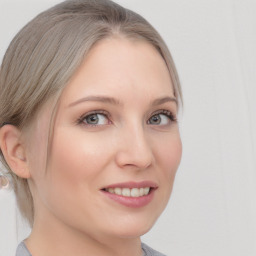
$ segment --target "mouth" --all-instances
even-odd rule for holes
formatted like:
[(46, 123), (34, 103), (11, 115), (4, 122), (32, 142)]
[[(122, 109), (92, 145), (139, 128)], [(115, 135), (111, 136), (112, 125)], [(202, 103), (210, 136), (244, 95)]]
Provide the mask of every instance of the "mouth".
[(148, 187), (134, 188), (126, 188), (114, 187), (116, 188), (111, 187), (110, 188), (106, 188), (102, 189), (104, 191), (109, 193), (114, 194), (125, 197), (138, 197), (147, 196), (153, 189), (152, 187)]
[(104, 195), (118, 203), (123, 205), (129, 207), (135, 208), (142, 207), (148, 204), (153, 200), (154, 194), (158, 187), (155, 183), (146, 181), (144, 182), (131, 182), (116, 184), (111, 185), (100, 190), (102, 191)]

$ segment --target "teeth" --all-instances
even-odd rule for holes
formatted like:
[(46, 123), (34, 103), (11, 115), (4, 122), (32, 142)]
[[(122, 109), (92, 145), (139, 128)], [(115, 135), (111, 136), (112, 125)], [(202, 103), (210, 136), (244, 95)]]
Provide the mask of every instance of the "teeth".
[(122, 192), (121, 188), (115, 188), (114, 191), (115, 194), (120, 195), (122, 194)]
[(139, 189), (137, 188), (132, 188), (131, 191), (131, 196), (134, 197), (139, 197)]
[(112, 193), (116, 193), (115, 192), (113, 188), (109, 188), (108, 191), (108, 192)]
[(142, 195), (149, 194), (144, 192), (144, 188), (140, 188), (139, 191), (139, 196), (144, 196)]
[(122, 195), (128, 197), (132, 196), (131, 195), (131, 192), (129, 188), (123, 188), (122, 191)]
[(148, 194), (150, 189), (151, 188), (148, 187), (144, 188), (144, 194)]
[(148, 195), (150, 190), (150, 187), (147, 187), (143, 188), (131, 188), (133, 189), (127, 188), (110, 188), (104, 189), (108, 192), (114, 194), (121, 195), (125, 197), (138, 197)]

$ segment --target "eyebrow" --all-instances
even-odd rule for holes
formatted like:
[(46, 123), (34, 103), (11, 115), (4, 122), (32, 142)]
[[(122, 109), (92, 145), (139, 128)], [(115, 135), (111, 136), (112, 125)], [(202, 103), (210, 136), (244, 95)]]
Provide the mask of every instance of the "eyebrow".
[(175, 102), (176, 104), (177, 105), (178, 105), (178, 101), (177, 100), (175, 97), (171, 97), (167, 96), (168, 97), (164, 97), (157, 99), (155, 99), (151, 104), (154, 106), (160, 105), (165, 103), (168, 102)]
[(91, 101), (100, 102), (116, 105), (120, 105), (120, 102), (116, 99), (111, 97), (101, 96), (87, 96), (89, 97), (85, 97), (78, 100), (69, 104), (69, 107), (71, 107), (83, 102)]
[[(72, 107), (78, 104), (85, 102), (92, 101), (106, 103), (114, 105), (121, 105), (120, 101), (112, 97), (102, 96), (87, 96), (89, 97), (84, 97), (68, 105), (68, 107)], [(151, 103), (152, 106), (155, 106), (163, 104), (167, 102), (175, 102), (177, 106), (178, 104), (178, 102), (176, 98), (167, 96), (168, 97), (164, 97), (153, 100)]]

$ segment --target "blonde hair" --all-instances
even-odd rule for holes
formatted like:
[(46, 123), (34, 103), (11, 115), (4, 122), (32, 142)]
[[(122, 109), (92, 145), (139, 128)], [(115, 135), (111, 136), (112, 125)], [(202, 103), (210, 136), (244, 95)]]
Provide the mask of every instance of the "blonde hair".
[[(169, 70), (173, 85), (176, 98), (182, 101), (180, 85), (175, 66), (170, 53), (166, 45), (156, 30), (143, 18), (139, 15), (109, 0), (69, 0), (55, 6), (40, 14), (26, 25), (15, 37), (11, 43), (5, 55), (1, 66), (0, 79), (0, 125), (11, 124), (17, 127), (21, 130), (28, 126), (34, 119), (39, 109), (51, 98), (59, 95), (95, 43), (105, 38), (115, 35), (120, 35), (134, 39), (145, 40), (155, 47), (164, 59)], [(1, 160), (7, 171), (12, 177), (13, 186), (16, 196), (19, 209), (24, 218), (33, 226), (33, 201), (27, 180), (16, 176), (11, 170), (5, 160), (0, 150)]]

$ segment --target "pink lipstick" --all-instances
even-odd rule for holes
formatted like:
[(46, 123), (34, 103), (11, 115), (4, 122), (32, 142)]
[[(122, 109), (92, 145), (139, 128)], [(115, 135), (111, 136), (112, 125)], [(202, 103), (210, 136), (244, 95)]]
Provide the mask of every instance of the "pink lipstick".
[(144, 181), (140, 182), (132, 182), (118, 183), (109, 185), (101, 190), (102, 193), (110, 199), (113, 200), (118, 203), (127, 207), (137, 208), (145, 206), (151, 202), (154, 196), (154, 191), (158, 188), (156, 183), (149, 181)]

